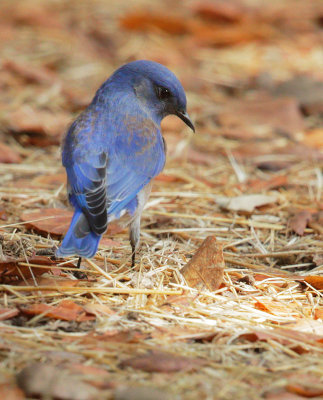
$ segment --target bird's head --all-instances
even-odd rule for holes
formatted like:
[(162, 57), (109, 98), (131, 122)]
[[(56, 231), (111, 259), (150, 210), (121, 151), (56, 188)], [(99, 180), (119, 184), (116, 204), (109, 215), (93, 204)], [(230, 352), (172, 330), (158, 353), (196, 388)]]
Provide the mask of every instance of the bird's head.
[(166, 67), (156, 62), (144, 60), (138, 60), (125, 65), (116, 71), (116, 75), (130, 81), (136, 96), (144, 108), (156, 118), (160, 121), (166, 116), (172, 114), (176, 115), (180, 118), (195, 132), (195, 128), (186, 110), (186, 96), (183, 87), (175, 75)]

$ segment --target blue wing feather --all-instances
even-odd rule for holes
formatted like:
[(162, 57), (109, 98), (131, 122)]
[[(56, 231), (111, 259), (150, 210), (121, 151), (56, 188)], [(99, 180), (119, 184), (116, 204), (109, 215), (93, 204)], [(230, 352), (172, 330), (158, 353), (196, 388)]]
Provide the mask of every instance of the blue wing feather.
[[(110, 216), (118, 219), (121, 212), (125, 210), (133, 214), (137, 205), (136, 195), (155, 176), (162, 170), (165, 162), (165, 156), (163, 140), (158, 126), (149, 118), (141, 113), (126, 114), (118, 113), (113, 121), (105, 118), (106, 113), (90, 106), (74, 123), (67, 134), (63, 148), (63, 163), (66, 168), (70, 190), (70, 202), (75, 208), (75, 213), (70, 228), (57, 254), (62, 256), (67, 254), (95, 254), (101, 234), (106, 230)], [(86, 234), (87, 242), (80, 235)]]

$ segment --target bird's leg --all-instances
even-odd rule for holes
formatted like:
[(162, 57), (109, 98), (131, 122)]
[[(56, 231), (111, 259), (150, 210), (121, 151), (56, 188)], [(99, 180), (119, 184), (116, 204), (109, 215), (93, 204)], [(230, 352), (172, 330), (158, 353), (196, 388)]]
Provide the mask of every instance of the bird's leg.
[(78, 260), (76, 268), (80, 268), (82, 260), (82, 257), (79, 257)]
[(135, 246), (131, 244), (132, 250), (132, 257), (131, 268), (134, 268), (135, 264), (136, 254), (136, 246)]
[(135, 265), (136, 251), (138, 249), (140, 241), (140, 216), (139, 214), (131, 223), (129, 229), (129, 237), (132, 250), (132, 263), (131, 265), (132, 269)]
[[(85, 273), (81, 270), (77, 271), (73, 271), (73, 275), (78, 279), (87, 279), (87, 277), (86, 273)], [(79, 257), (78, 260), (76, 267), (76, 268), (80, 269), (82, 260), (82, 257)]]

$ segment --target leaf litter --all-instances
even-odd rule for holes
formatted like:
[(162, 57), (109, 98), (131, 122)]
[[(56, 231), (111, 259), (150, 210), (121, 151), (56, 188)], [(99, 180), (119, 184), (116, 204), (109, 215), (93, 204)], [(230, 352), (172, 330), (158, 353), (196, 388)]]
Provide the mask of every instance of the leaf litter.
[[(323, 306), (322, 302), (323, 168), (322, 140), (321, 41), (318, 29), (323, 13), (317, 2), (274, 1), (194, 2), (186, 5), (138, 0), (132, 10), (121, 2), (49, 0), (28, 0), (16, 7), (8, 0), (0, 5), (3, 38), (0, 42), (2, 56), (0, 114), (0, 251), (1, 329), (0, 397), (18, 399), (30, 396), (78, 399), (182, 398), (255, 399), (319, 398), (322, 394)], [(67, 205), (64, 170), (61, 166), (59, 144), (66, 127), (88, 103), (97, 88), (121, 63), (140, 58), (153, 59), (170, 67), (181, 79), (187, 91), (189, 111), (197, 126), (197, 134), (189, 135), (181, 121), (166, 119), (163, 124), (168, 150), (167, 167), (157, 179), (142, 221), (142, 244), (136, 268), (130, 270), (130, 253), (127, 230), (114, 223), (102, 240), (97, 255), (83, 264), (84, 278), (76, 279), (74, 275), (77, 259), (53, 260), (53, 250), (67, 229), (71, 213)]]

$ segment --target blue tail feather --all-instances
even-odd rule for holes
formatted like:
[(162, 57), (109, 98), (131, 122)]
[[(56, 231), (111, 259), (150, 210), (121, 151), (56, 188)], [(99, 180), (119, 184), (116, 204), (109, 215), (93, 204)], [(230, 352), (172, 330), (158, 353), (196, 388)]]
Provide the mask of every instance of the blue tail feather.
[(96, 253), (101, 236), (91, 232), (85, 236), (81, 238), (76, 237), (74, 231), (76, 225), (79, 219), (82, 215), (82, 211), (77, 207), (73, 216), (69, 229), (62, 242), (60, 247), (56, 251), (56, 257), (65, 257), (75, 255), (82, 257), (88, 258), (92, 258)]

